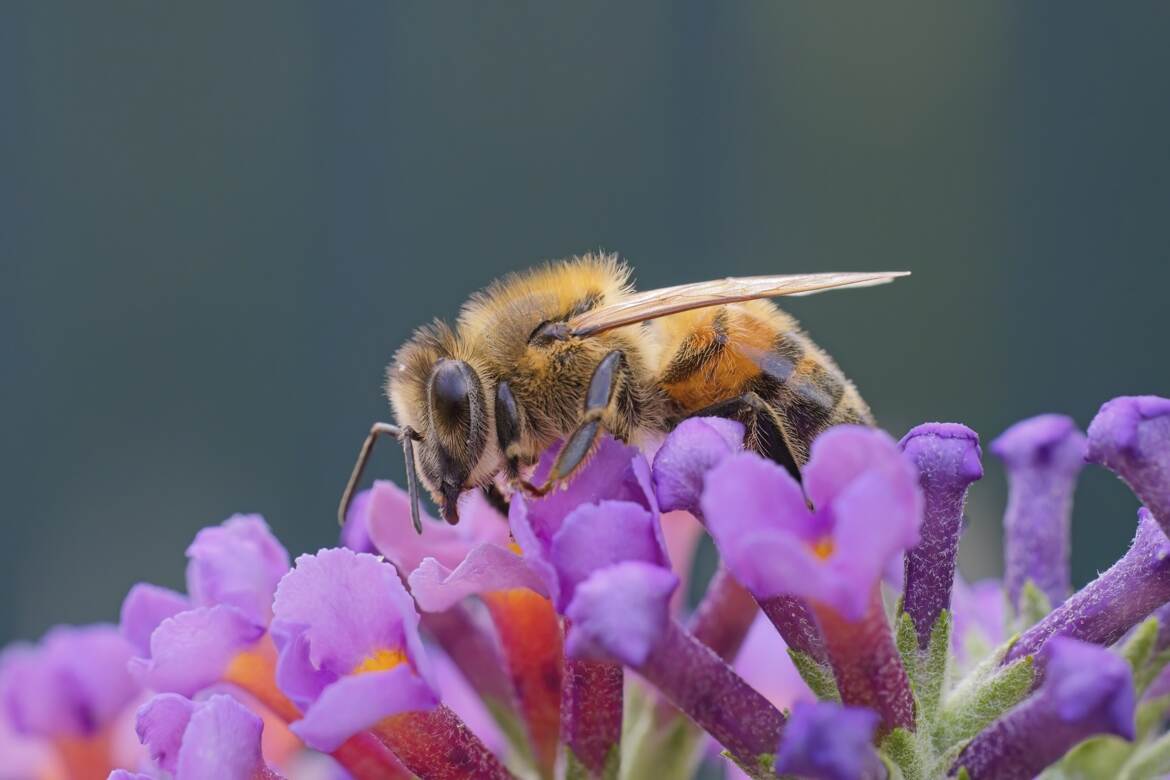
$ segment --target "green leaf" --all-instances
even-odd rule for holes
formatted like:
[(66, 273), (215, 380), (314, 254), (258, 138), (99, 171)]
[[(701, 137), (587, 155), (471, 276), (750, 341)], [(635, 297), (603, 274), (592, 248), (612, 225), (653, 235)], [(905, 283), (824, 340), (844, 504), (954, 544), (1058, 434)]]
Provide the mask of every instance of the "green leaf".
[(818, 662), (806, 653), (789, 648), (788, 653), (801, 676), (819, 700), (840, 701), (840, 697), (831, 668)]
[(1135, 675), (1150, 661), (1153, 655), (1158, 633), (1159, 625), (1157, 617), (1149, 617), (1138, 626), (1120, 649), (1121, 655), (1126, 659)]
[(1113, 780), (1119, 777), (1119, 770), (1133, 751), (1133, 744), (1110, 735), (1086, 739), (1075, 746), (1058, 762), (1046, 770), (1041, 776), (1047, 780)]
[(1136, 732), (1138, 739), (1142, 739), (1156, 729), (1160, 728), (1165, 714), (1170, 708), (1170, 694), (1157, 697), (1147, 698), (1139, 701), (1135, 718), (1136, 724)]
[(1034, 662), (1032, 656), (1026, 656), (1005, 666), (999, 664), (1012, 643), (1008, 643), (982, 663), (954, 690), (943, 704), (935, 725), (933, 740), (936, 749), (943, 753), (958, 743), (971, 738), (985, 727), (1027, 696), (1031, 689), (1035, 678)]
[(923, 667), (920, 676), (920, 688), (916, 689), (922, 708), (922, 716), (926, 722), (933, 722), (937, 712), (946, 680), (948, 663), (950, 655), (950, 639), (952, 627), (952, 618), (949, 610), (943, 609), (933, 625), (925, 655), (922, 659)]
[(885, 764), (895, 766), (899, 769), (904, 780), (923, 780), (926, 776), (922, 750), (914, 734), (903, 728), (896, 728), (882, 740), (879, 746), (879, 753)]
[(917, 631), (912, 619), (906, 612), (900, 612), (897, 618), (895, 636), (896, 645), (912, 686), (916, 683), (915, 676), (917, 671), (919, 650), (918, 645)]
[(1021, 632), (1034, 625), (1046, 616), (1052, 609), (1051, 602), (1045, 593), (1036, 586), (1032, 580), (1028, 578), (1025, 582), (1021, 591), (1019, 616), (1020, 622), (1016, 629)]
[(1170, 771), (1170, 734), (1163, 734), (1157, 739), (1144, 745), (1133, 751), (1129, 759), (1122, 768), (1118, 776), (1119, 780), (1149, 780), (1162, 777)]

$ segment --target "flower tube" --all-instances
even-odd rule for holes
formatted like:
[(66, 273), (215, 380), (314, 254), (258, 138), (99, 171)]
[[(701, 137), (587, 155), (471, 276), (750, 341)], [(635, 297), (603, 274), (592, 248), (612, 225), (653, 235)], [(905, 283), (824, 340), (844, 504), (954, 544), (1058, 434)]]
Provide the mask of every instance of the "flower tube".
[(1170, 542), (1148, 509), (1143, 508), (1138, 513), (1139, 521), (1136, 535), (1130, 548), (1119, 561), (1025, 632), (1013, 646), (1006, 658), (1008, 662), (1026, 655), (1035, 655), (1050, 639), (1058, 634), (1096, 644), (1109, 645), (1119, 640), (1132, 627), (1160, 606), (1170, 601)]
[(274, 618), (271, 629), (279, 654), (277, 680), (281, 689), (305, 714), (290, 728), (312, 747), (329, 753), (357, 734), (370, 730), (413, 772), (425, 780), (453, 780), (466, 777), (501, 778), (511, 777), (496, 758), (450, 709), (439, 703), (429, 664), (418, 633), (418, 613), (393, 567), (376, 557), (340, 548), (299, 557), (293, 570), (280, 581), (274, 601)]
[(903, 610), (914, 621), (920, 650), (926, 648), (936, 621), (943, 610), (950, 608), (964, 504), (968, 487), (983, 475), (977, 434), (965, 426), (956, 424), (932, 423), (915, 427), (900, 441), (900, 447), (916, 468), (924, 499), (924, 514), (921, 529), (921, 541), (906, 553)]
[(1029, 780), (1079, 742), (1095, 734), (1110, 734), (1133, 740), (1135, 695), (1128, 664), (1119, 656), (1102, 647), (1066, 637), (1054, 637), (1043, 650), (1044, 681), (1038, 691), (983, 731), (962, 750), (951, 771), (952, 776), (962, 768), (972, 780)]
[(904, 550), (917, 544), (923, 504), (914, 470), (889, 436), (879, 431), (855, 426), (838, 426), (814, 441), (809, 462), (803, 473), (805, 488), (816, 510), (810, 509), (800, 486), (782, 467), (748, 452), (726, 458), (708, 474), (702, 498), (704, 516), (729, 569), (759, 600), (787, 594), (810, 603), (823, 638), (843, 703), (871, 708), (882, 716), (881, 733), (914, 724), (914, 703), (908, 680), (882, 608), (879, 587), (882, 575)]
[(1153, 396), (1118, 397), (1103, 405), (1088, 429), (1088, 460), (1106, 466), (1125, 481), (1166, 531), (1170, 534), (1170, 399)]
[(1077, 478), (1084, 465), (1086, 440), (1071, 418), (1060, 415), (1041, 415), (1015, 424), (992, 442), (990, 450), (1006, 464), (1009, 484), (1009, 500), (1004, 520), (1005, 584), (1012, 606), (1019, 611), (1021, 593), (1026, 582), (1031, 581), (1047, 598), (1050, 606), (1057, 606), (1068, 596), (1070, 589), (1069, 556), (1069, 540), (1073, 493)]
[(570, 657), (618, 662), (631, 667), (662, 692), (667, 699), (719, 742), (745, 770), (754, 776), (761, 765), (774, 751), (785, 723), (782, 714), (741, 678), (707, 646), (697, 640), (670, 617), (669, 602), (679, 580), (668, 568), (641, 561), (627, 561), (599, 570), (577, 587), (566, 613), (572, 626), (566, 638), (566, 652)]

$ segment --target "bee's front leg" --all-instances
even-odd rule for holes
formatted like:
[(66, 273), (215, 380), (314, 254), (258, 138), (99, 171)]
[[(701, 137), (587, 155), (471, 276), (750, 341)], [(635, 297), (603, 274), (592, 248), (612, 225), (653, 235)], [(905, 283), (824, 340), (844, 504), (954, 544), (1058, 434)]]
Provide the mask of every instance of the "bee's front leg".
[(596, 441), (604, 430), (604, 419), (616, 398), (626, 372), (624, 353), (620, 350), (613, 350), (600, 361), (593, 374), (587, 391), (582, 418), (578, 426), (569, 436), (557, 456), (543, 485), (537, 486), (523, 482), (525, 491), (536, 496), (544, 495), (567, 478), (586, 461)]

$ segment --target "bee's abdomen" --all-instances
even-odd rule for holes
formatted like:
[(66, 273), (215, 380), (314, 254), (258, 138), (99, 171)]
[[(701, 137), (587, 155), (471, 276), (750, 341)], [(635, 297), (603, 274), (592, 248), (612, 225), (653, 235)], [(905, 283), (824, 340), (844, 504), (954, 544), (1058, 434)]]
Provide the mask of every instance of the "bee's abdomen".
[(677, 321), (664, 331), (664, 352), (660, 383), (685, 417), (751, 392), (759, 396), (782, 422), (799, 463), (807, 459), (808, 445), (825, 429), (839, 423), (873, 424), (870, 412), (856, 391), (829, 356), (800, 331), (792, 319), (767, 302), (755, 302), (707, 310), (706, 315)]

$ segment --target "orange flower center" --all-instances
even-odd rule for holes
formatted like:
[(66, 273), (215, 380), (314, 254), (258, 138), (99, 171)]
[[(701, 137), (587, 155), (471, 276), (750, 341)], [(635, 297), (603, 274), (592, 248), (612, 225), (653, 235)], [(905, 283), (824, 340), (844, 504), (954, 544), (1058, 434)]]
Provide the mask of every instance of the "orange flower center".
[(835, 543), (831, 537), (826, 536), (817, 540), (811, 547), (813, 553), (819, 560), (825, 560), (833, 554), (835, 547)]
[(507, 544), (508, 549), (515, 553), (515, 554), (519, 556), (523, 556), (523, 552), (520, 546), (513, 540)]
[(407, 660), (404, 650), (398, 649), (380, 649), (364, 659), (355, 667), (352, 673), (356, 675), (370, 672), (385, 671), (395, 668)]

